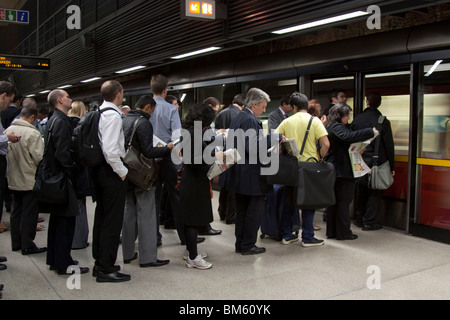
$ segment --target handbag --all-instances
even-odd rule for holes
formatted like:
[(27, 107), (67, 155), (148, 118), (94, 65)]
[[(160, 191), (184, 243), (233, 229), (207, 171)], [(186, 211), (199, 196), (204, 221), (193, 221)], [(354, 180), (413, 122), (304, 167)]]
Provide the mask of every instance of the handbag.
[[(384, 191), (388, 189), (392, 186), (394, 182), (394, 178), (391, 170), (389, 161), (387, 161), (381, 165), (378, 165), (380, 149), (380, 141), (381, 137), (379, 137), (376, 142), (374, 156), (374, 164), (371, 170), (369, 177), (369, 188), (373, 190), (379, 190)], [(385, 116), (380, 116), (379, 121), (378, 120), (380, 134), (381, 136), (381, 126), (384, 122), (386, 118)]]
[(33, 193), (39, 202), (54, 204), (63, 204), (67, 203), (69, 197), (68, 186), (68, 180), (66, 176), (63, 172), (59, 172), (57, 175), (52, 174), (47, 162), (48, 144), (51, 139), (52, 135), (53, 126), (56, 120), (56, 117), (49, 130), (49, 135), (44, 154), (43, 159), (40, 163), (37, 169), (36, 174), (35, 184), (33, 189)]
[[(325, 162), (319, 162), (316, 158), (312, 157), (305, 161), (298, 162), (297, 181), (297, 188), (289, 193), (290, 197), (290, 203), (295, 205), (296, 208), (315, 210), (334, 206), (336, 202), (335, 192), (336, 172), (333, 164)], [(303, 156), (307, 141), (314, 118), (312, 117), (308, 126), (300, 155)], [(293, 196), (295, 197), (295, 201), (291, 201)]]
[(139, 149), (132, 146), (132, 142), (136, 131), (139, 120), (143, 118), (143, 117), (137, 119), (135, 123), (130, 141), (127, 152), (123, 160), (125, 165), (129, 171), (127, 177), (131, 182), (139, 188), (145, 191), (149, 191), (157, 179), (159, 171), (159, 167), (156, 162), (155, 159), (151, 159), (144, 157)]
[(333, 164), (324, 162), (319, 162), (316, 158), (311, 158), (304, 162), (299, 162), (299, 168), (297, 177), (298, 181), (296, 196), (296, 207), (303, 209), (310, 209), (314, 210), (326, 208), (334, 206), (336, 202), (335, 192), (336, 172)]

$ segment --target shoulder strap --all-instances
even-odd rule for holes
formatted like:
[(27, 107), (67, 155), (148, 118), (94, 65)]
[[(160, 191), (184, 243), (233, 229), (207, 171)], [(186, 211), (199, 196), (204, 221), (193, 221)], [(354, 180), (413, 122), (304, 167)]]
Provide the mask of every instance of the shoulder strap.
[(311, 117), (308, 127), (306, 131), (305, 137), (303, 143), (302, 148), (300, 152), (300, 156), (304, 156), (303, 155), (306, 145), (310, 132), (314, 118), (315, 117)]
[(380, 136), (376, 139), (374, 153), (374, 166), (378, 166), (378, 162), (379, 158), (381, 143), (382, 125), (385, 121), (386, 120), (386, 116), (381, 115), (378, 120), (377, 130), (380, 132)]
[(138, 124), (141, 119), (144, 119), (144, 117), (142, 116), (140, 117), (135, 121), (132, 133), (128, 147), (128, 150), (131, 146), (137, 129)]
[(58, 118), (59, 117), (55, 117), (55, 118), (51, 124), (49, 128), (49, 132), (48, 137), (46, 142), (45, 140), (45, 144), (44, 157), (47, 154), (48, 150), (48, 146), (52, 136), (53, 128), (55, 123)]
[(114, 111), (118, 113), (120, 115), (121, 115), (116, 109), (109, 107), (101, 110), (99, 110), (100, 115), (101, 114), (107, 111)]

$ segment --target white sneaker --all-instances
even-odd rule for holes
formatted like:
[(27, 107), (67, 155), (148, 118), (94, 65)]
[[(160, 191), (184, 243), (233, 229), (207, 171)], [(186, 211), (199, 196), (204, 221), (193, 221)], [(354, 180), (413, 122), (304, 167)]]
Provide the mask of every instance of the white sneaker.
[[(183, 256), (183, 260), (187, 261), (189, 257), (189, 251), (186, 249), (184, 252)], [(200, 255), (202, 259), (204, 259), (208, 257), (208, 254), (205, 252), (199, 252), (199, 256)]]
[(207, 262), (199, 255), (195, 260), (192, 260), (188, 257), (186, 264), (187, 268), (193, 269), (197, 269), (204, 270), (211, 269), (213, 265), (212, 264)]

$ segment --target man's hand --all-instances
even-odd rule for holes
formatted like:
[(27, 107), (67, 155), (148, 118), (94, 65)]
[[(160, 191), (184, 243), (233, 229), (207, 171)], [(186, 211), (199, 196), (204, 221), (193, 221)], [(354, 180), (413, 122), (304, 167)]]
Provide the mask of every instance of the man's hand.
[(7, 136), (10, 142), (12, 143), (16, 143), (20, 142), (20, 141), (22, 137), (19, 135), (17, 135), (13, 133), (9, 133)]

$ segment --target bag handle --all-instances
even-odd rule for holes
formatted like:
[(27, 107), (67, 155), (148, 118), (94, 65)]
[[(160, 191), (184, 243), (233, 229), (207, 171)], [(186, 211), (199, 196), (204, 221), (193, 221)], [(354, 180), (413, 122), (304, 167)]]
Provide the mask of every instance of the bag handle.
[(311, 117), (307, 130), (305, 136), (303, 143), (302, 148), (300, 152), (300, 156), (304, 156), (303, 155), (306, 145), (310, 132), (314, 118), (315, 117)]
[(377, 130), (380, 132), (380, 136), (376, 139), (375, 145), (374, 156), (373, 155), (374, 162), (374, 166), (378, 166), (379, 154), (380, 152), (381, 140), (382, 124), (385, 122), (386, 118), (385, 116), (381, 115), (378, 120)]

